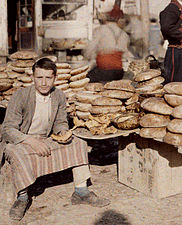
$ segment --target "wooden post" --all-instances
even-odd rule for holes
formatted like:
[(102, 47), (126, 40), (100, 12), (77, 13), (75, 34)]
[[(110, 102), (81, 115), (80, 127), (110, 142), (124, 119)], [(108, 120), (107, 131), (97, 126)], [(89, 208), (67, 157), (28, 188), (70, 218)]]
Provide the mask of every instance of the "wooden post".
[(35, 49), (38, 54), (41, 55), (42, 51), (42, 38), (43, 40), (42, 36), (39, 35), (40, 31), (40, 29), (43, 29), (42, 22), (42, 1), (38, 0), (35, 0), (35, 12), (34, 10), (35, 14), (34, 13), (35, 17)]
[(143, 34), (144, 44), (144, 56), (148, 54), (149, 44), (149, 0), (140, 0), (140, 10), (142, 25)]
[(0, 3), (0, 59), (4, 64), (6, 60), (6, 58), (8, 55), (8, 39), (7, 22), (7, 0), (1, 0)]

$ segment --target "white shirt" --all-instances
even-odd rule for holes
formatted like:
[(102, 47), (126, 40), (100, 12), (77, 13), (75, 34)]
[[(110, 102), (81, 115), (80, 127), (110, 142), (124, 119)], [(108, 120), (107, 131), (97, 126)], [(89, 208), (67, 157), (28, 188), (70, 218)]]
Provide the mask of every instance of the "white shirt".
[(35, 112), (32, 121), (32, 123), (28, 132), (28, 134), (33, 135), (37, 135), (46, 136), (47, 132), (47, 130), (49, 122), (51, 115), (51, 98), (50, 93), (48, 96), (44, 96), (36, 92), (36, 101)]

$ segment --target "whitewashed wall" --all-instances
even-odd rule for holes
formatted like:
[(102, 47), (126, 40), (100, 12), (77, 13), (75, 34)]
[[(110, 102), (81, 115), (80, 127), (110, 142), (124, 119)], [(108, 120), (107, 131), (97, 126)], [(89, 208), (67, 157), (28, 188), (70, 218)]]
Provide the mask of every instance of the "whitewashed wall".
[(0, 0), (0, 57), (3, 56), (7, 56), (8, 52), (8, 40), (7, 23), (7, 0)]

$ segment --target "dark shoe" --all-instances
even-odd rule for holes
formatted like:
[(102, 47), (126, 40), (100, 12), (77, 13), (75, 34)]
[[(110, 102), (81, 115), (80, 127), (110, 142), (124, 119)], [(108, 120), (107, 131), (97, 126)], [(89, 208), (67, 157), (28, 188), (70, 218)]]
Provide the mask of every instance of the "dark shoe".
[(9, 215), (12, 220), (18, 220), (20, 221), (23, 217), (26, 211), (30, 206), (32, 201), (30, 200), (25, 201), (17, 200), (16, 200), (11, 208), (9, 212)]
[(85, 196), (81, 197), (78, 193), (74, 192), (71, 197), (71, 203), (74, 205), (81, 204), (85, 204), (90, 205), (96, 207), (102, 207), (106, 206), (110, 204), (110, 200), (102, 198), (100, 198), (93, 192), (89, 192), (89, 194)]

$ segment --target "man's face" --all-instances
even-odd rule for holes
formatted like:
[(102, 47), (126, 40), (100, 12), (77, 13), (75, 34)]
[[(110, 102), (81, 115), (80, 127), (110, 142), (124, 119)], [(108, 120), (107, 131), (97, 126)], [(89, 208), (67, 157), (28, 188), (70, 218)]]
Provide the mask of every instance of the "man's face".
[(56, 77), (53, 73), (53, 70), (48, 70), (40, 68), (36, 68), (33, 75), (32, 76), (33, 82), (34, 80), (35, 87), (38, 92), (43, 95), (47, 95), (51, 92), (50, 91), (54, 85), (54, 82)]

